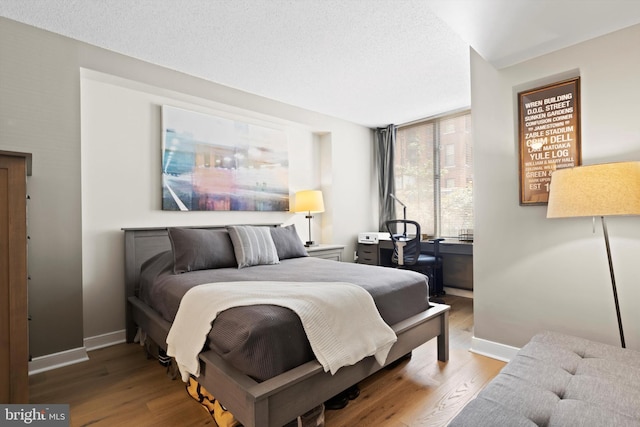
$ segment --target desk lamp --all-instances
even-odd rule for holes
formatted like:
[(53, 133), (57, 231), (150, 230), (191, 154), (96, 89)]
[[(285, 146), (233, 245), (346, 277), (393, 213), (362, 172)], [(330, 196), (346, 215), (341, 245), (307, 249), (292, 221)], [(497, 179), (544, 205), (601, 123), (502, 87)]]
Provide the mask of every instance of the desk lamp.
[[(390, 193), (389, 196), (397, 202), (403, 207), (403, 218), (406, 222), (407, 217), (406, 215), (407, 209), (406, 205), (397, 198), (394, 194)], [(407, 235), (407, 226), (405, 222), (403, 232), (403, 236), (406, 237)]]
[(604, 216), (625, 215), (640, 215), (640, 162), (619, 162), (560, 169), (553, 172), (551, 179), (547, 211), (547, 218), (560, 218), (590, 216), (595, 217), (600, 215), (602, 224), (613, 292), (622, 349), (626, 347), (624, 337), (607, 228)]
[(324, 205), (322, 192), (319, 190), (303, 190), (305, 191), (300, 191), (295, 194), (295, 205), (294, 212), (307, 212), (306, 218), (308, 219), (309, 225), (309, 239), (305, 244), (306, 247), (316, 246), (317, 244), (311, 239), (311, 220), (313, 217), (310, 213), (315, 213), (324, 212)]

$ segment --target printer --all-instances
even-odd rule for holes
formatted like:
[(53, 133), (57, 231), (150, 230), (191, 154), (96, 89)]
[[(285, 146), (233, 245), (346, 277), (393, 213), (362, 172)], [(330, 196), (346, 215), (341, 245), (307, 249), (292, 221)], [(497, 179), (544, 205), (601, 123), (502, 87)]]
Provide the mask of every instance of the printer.
[(358, 243), (369, 244), (377, 244), (381, 240), (390, 240), (389, 232), (363, 232), (358, 234)]

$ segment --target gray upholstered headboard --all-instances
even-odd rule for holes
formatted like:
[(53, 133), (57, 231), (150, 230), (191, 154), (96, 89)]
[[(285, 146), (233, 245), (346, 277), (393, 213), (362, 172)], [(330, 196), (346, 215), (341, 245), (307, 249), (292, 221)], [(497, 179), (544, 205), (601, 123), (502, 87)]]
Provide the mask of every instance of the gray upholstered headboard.
[[(136, 295), (141, 264), (155, 255), (167, 250), (171, 250), (171, 243), (168, 234), (168, 227), (152, 227), (150, 228), (123, 228), (125, 235), (125, 299)], [(218, 225), (214, 226), (189, 226), (185, 228), (215, 229), (224, 229), (227, 225)], [(244, 225), (250, 225), (276, 227), (281, 224), (241, 224)]]
[[(127, 337), (127, 342), (133, 342), (136, 331), (136, 326), (133, 319), (131, 303), (142, 303), (136, 298), (139, 285), (140, 269), (142, 264), (149, 259), (157, 254), (171, 249), (171, 243), (168, 233), (168, 227), (156, 227), (152, 228), (123, 228), (125, 235), (125, 305)], [(219, 225), (215, 226), (190, 226), (187, 228), (210, 229), (224, 229), (227, 225)], [(249, 224), (256, 225), (274, 227), (280, 226), (278, 224)], [(157, 316), (161, 323), (166, 321)]]
[(157, 254), (171, 249), (171, 243), (168, 236), (168, 230), (165, 226), (164, 228), (124, 229), (125, 236), (125, 289), (127, 298), (136, 294), (136, 293), (141, 264)]

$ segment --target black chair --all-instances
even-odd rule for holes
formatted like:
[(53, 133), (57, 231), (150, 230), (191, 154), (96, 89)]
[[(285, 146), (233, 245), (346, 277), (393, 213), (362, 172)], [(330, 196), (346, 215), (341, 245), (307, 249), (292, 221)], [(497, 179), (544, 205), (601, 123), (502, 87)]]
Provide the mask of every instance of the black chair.
[[(419, 272), (425, 275), (429, 278), (429, 288), (431, 296), (438, 297), (445, 294), (443, 285), (442, 262), (442, 258), (439, 253), (439, 242), (445, 239), (433, 239), (428, 241), (434, 243), (434, 254), (432, 255), (421, 253), (421, 228), (418, 222), (411, 220), (398, 219), (386, 221), (385, 225), (391, 237), (393, 243), (394, 249), (392, 257), (392, 263), (398, 268), (408, 269)], [(433, 302), (442, 302), (437, 300), (432, 298)]]

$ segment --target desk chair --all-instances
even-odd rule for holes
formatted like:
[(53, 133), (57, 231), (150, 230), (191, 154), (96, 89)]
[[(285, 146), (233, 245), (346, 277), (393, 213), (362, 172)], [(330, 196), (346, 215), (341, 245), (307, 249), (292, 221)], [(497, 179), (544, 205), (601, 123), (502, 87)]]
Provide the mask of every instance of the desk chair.
[[(385, 225), (390, 234), (394, 247), (394, 251), (392, 257), (392, 263), (398, 268), (408, 269), (422, 273), (428, 277), (429, 288), (431, 296), (438, 297), (445, 294), (443, 287), (442, 258), (439, 253), (439, 242), (445, 239), (433, 239), (429, 241), (434, 243), (434, 255), (429, 255), (421, 253), (421, 229), (418, 222), (411, 220), (398, 219), (386, 221)], [(433, 303), (443, 302), (432, 298)]]

